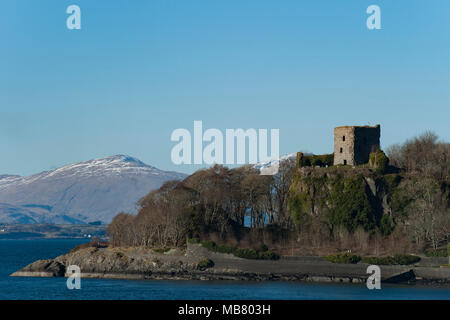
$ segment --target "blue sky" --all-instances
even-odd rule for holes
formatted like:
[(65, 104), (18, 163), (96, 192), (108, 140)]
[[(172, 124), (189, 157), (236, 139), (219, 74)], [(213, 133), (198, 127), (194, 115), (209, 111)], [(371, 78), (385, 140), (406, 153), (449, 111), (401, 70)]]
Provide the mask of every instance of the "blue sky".
[[(303, 150), (319, 154), (333, 152), (333, 127), (341, 125), (381, 124), (381, 143), (384, 148), (430, 129), (448, 142), (450, 134), (450, 2), (442, 0), (428, 1), (305, 1), (229, 0), (225, 1), (195, 0), (110, 1), (96, 0), (1, 0), (0, 9), (0, 173), (28, 175), (74, 162), (116, 154), (128, 154), (163, 169), (191, 172), (197, 167), (173, 165), (170, 159), (170, 152), (175, 143), (170, 141), (172, 130), (179, 128), (192, 129), (194, 120), (202, 120), (204, 128), (280, 128), (280, 154)], [(80, 6), (82, 14), (82, 30), (66, 29), (66, 9), (71, 3)], [(381, 7), (381, 30), (368, 30), (366, 9), (371, 3)]]

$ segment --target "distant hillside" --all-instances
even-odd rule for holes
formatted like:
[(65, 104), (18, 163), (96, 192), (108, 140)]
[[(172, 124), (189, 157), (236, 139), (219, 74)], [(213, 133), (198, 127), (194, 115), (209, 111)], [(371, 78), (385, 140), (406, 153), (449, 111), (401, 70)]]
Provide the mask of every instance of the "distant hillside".
[(52, 214), (51, 207), (44, 206), (28, 205), (15, 205), (4, 203), (0, 203), (0, 223), (11, 224), (34, 224), (41, 223), (64, 224), (82, 224), (86, 222), (66, 215), (56, 214)]
[(135, 158), (123, 155), (116, 155), (105, 158), (86, 161), (65, 166), (52, 171), (47, 171), (34, 175), (26, 177), (11, 175), (0, 175), (0, 223), (80, 223), (100, 220), (107, 223), (120, 211), (136, 213), (136, 202), (151, 190), (159, 188), (165, 181), (185, 179), (186, 175), (181, 173), (160, 170), (152, 166), (146, 164)]

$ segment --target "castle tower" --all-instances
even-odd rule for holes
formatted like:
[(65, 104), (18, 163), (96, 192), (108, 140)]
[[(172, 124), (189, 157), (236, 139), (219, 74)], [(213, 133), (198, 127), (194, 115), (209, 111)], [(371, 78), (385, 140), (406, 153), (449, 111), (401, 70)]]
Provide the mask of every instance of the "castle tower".
[(336, 127), (334, 130), (334, 165), (340, 164), (349, 165), (358, 165), (368, 163), (370, 153), (380, 148), (380, 125), (376, 125), (375, 127), (365, 126), (346, 126)]

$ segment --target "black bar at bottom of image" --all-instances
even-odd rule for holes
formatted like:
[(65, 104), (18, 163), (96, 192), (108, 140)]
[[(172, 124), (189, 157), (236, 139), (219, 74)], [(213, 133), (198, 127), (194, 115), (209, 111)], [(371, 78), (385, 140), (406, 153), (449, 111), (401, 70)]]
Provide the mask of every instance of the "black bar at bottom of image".
[(296, 315), (300, 318), (310, 318), (307, 314), (314, 315), (314, 317), (335, 317), (339, 316), (373, 318), (371, 317), (384, 318), (388, 314), (392, 316), (397, 314), (403, 318), (416, 315), (419, 310), (432, 310), (445, 312), (449, 305), (449, 300), (434, 301), (430, 300), (422, 300), (418, 301), (412, 300), (334, 300), (149, 300), (131, 301), (127, 300), (117, 301), (92, 300), (86, 301), (1, 301), (0, 306), (3, 311), (10, 309), (16, 316), (23, 312), (43, 313), (47, 314), (53, 310), (66, 309), (71, 316), (83, 316), (84, 311), (89, 312), (89, 317), (103, 317), (108, 314), (113, 314), (117, 316), (129, 316), (137, 312), (155, 319), (187, 319), (279, 319), (280, 317)]

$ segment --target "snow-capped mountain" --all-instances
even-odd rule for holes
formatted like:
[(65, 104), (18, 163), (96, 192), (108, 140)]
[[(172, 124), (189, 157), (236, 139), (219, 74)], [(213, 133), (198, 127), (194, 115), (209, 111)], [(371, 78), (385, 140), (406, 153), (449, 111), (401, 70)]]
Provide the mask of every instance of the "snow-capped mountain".
[(146, 164), (135, 158), (123, 155), (116, 155), (105, 158), (86, 161), (69, 165), (53, 170), (26, 177), (10, 175), (0, 175), (0, 223), (22, 222), (26, 223), (59, 222), (74, 223), (96, 221), (110, 222), (113, 217), (121, 211), (135, 213), (137, 201), (151, 190), (159, 188), (165, 181), (185, 179), (185, 174), (160, 170), (152, 166)]
[(266, 175), (272, 175), (277, 173), (280, 162), (287, 160), (294, 159), (296, 158), (296, 153), (292, 153), (284, 155), (281, 156), (277, 159), (273, 159), (266, 161), (258, 162), (258, 163), (254, 165), (254, 168), (260, 171), (261, 174)]

